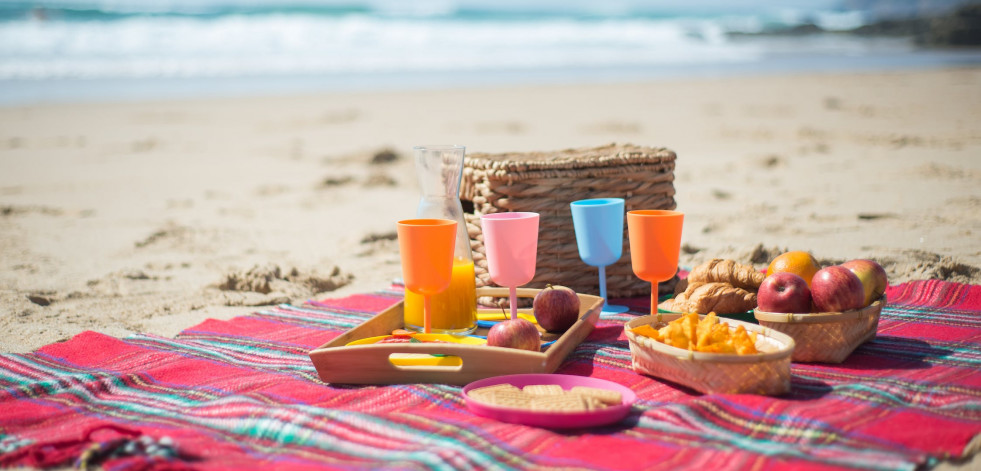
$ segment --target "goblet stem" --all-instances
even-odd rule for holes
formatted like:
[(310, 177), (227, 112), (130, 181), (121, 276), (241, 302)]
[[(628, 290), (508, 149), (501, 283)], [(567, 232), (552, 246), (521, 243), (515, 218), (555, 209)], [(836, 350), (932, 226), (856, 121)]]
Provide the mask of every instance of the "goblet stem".
[(424, 333), (431, 334), (431, 312), (430, 295), (424, 295), (424, 309), (423, 313), (424, 321)]
[(602, 297), (604, 301), (604, 309), (609, 305), (607, 297), (606, 279), (605, 270), (605, 266), (599, 266), (599, 281), (600, 297)]
[(654, 281), (656, 282), (652, 282), (651, 301), (651, 315), (657, 315), (658, 322), (660, 320), (660, 314), (657, 308), (658, 300), (658, 282)]
[(517, 319), (517, 303), (516, 286), (509, 287), (510, 312), (511, 316), (511, 320)]

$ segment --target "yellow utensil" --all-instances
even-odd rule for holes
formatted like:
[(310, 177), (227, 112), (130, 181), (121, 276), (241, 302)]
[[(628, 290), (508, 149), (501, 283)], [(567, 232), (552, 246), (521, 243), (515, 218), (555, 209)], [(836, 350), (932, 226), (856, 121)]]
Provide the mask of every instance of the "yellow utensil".
[[(478, 321), (501, 321), (509, 319), (509, 313), (488, 311), (486, 312), (478, 311), (477, 315)], [(533, 314), (519, 312), (518, 317), (529, 321), (537, 325), (537, 321)]]
[[(448, 334), (433, 334), (417, 333), (410, 336), (412, 338), (424, 342), (428, 342), (439, 341), (475, 345), (481, 345), (486, 344), (486, 340), (480, 338), (465, 336), (456, 336)], [(389, 335), (364, 338), (350, 342), (345, 346), (360, 345), (366, 345), (376, 343), (393, 336)]]
[[(392, 354), (389, 358), (392, 364), (399, 366), (458, 366), (462, 364), (460, 357), (452, 355), (438, 355), (407, 353)], [(486, 345), (486, 339), (465, 336), (461, 337), (445, 334), (428, 334), (420, 333), (411, 335), (413, 339), (423, 342), (439, 341), (473, 345)], [(345, 346), (360, 345), (370, 345), (391, 337), (390, 335), (385, 335), (356, 340), (349, 343)]]

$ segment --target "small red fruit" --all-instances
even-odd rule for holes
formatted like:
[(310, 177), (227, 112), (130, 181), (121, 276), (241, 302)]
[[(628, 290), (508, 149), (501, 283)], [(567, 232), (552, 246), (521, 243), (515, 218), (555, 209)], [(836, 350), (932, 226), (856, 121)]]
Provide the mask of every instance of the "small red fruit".
[(820, 269), (814, 276), (811, 283), (811, 293), (816, 309), (820, 312), (841, 312), (860, 308), (864, 306), (865, 294), (864, 288), (858, 276), (845, 267), (835, 265)]
[(766, 312), (783, 313), (809, 313), (811, 309), (812, 297), (806, 282), (803, 278), (795, 274), (787, 272), (777, 272), (765, 278), (758, 291), (757, 300), (759, 310)]
[(549, 285), (544, 289), (538, 292), (533, 300), (533, 310), (536, 320), (541, 327), (549, 332), (558, 332), (565, 331), (577, 321), (579, 316), (580, 304), (579, 298), (572, 289), (562, 286)]
[(521, 318), (503, 321), (492, 326), (488, 333), (487, 340), (487, 345), (501, 347), (521, 349), (538, 352), (540, 351), (540, 343), (541, 335), (533, 323)]

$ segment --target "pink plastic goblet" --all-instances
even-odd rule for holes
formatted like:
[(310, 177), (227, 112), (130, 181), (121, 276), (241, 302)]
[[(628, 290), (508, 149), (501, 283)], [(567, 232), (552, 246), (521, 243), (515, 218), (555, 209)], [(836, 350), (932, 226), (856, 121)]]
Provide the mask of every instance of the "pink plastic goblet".
[(516, 290), (518, 286), (526, 284), (534, 278), (536, 265), (539, 219), (539, 214), (530, 212), (510, 212), (481, 215), (481, 222), (484, 240), (484, 245), (490, 276), (495, 283), (509, 288), (511, 319), (517, 319), (517, 301)]

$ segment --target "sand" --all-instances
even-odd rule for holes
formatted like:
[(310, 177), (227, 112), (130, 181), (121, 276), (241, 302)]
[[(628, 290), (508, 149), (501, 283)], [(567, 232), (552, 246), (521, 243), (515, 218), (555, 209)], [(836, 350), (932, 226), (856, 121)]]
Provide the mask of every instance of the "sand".
[(227, 319), (269, 305), (383, 289), (401, 274), (393, 222), (414, 215), (418, 194), (409, 148), (422, 143), (459, 143), (472, 152), (547, 150), (621, 142), (668, 147), (678, 152), (676, 187), (678, 208), (686, 213), (681, 264), (689, 266), (712, 257), (731, 257), (764, 268), (771, 257), (786, 249), (809, 250), (826, 263), (861, 257), (883, 262), (893, 283), (928, 278), (981, 283), (981, 85), (981, 68), (931, 71), (701, 79), (641, 83), (265, 97), (155, 102), (31, 106), (0, 109), (0, 330), (0, 352), (27, 352), (90, 329), (119, 337), (139, 331), (170, 336), (207, 318)]
[[(782, 250), (809, 250), (825, 264), (861, 257), (883, 262), (892, 283), (931, 278), (981, 284), (981, 68), (933, 71), (702, 79), (643, 83), (295, 96), (135, 103), (107, 103), (0, 108), (0, 331), (0, 353), (24, 353), (90, 329), (119, 337), (140, 331), (169, 336), (208, 318), (227, 319), (275, 304), (379, 290), (401, 275), (393, 222), (414, 215), (418, 195), (409, 148), (422, 143), (459, 143), (473, 152), (548, 150), (622, 142), (671, 148), (678, 153), (675, 188), (678, 208), (686, 213), (681, 264), (687, 266), (718, 256), (762, 266)], [(957, 468), (981, 468), (976, 458)]]

